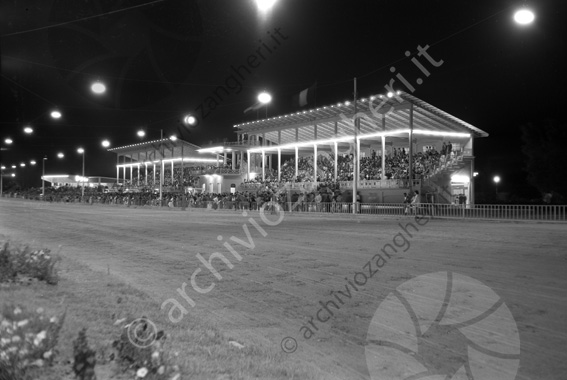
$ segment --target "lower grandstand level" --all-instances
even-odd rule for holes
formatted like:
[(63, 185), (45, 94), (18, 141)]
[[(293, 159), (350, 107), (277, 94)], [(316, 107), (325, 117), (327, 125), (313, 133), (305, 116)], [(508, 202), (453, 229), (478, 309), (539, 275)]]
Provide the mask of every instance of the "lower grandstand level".
[[(265, 167), (261, 176), (262, 168), (253, 163), (249, 172), (247, 162), (242, 160), (232, 165), (232, 159), (226, 155), (218, 159), (219, 165), (192, 165), (170, 160), (162, 165), (153, 162), (149, 164), (128, 163), (119, 165), (119, 176), (112, 187), (115, 191), (119, 189), (124, 192), (158, 192), (161, 180), (162, 191), (180, 193), (234, 194), (240, 192), (257, 192), (268, 188), (303, 193), (315, 193), (331, 187), (342, 192), (352, 192), (353, 184), (353, 159), (352, 154), (337, 155), (337, 160), (330, 154), (320, 154), (317, 158), (318, 165), (315, 171), (313, 155), (298, 156), (297, 165), (294, 156), (287, 159), (277, 168)], [(413, 180), (409, 180), (409, 156), (407, 150), (402, 147), (393, 149), (384, 156), (384, 165), (381, 155), (372, 153), (360, 158), (360, 178), (357, 185), (363, 203), (395, 203), (403, 199), (403, 193), (410, 189), (419, 191), (423, 202), (438, 203), (471, 203), (469, 180), (470, 165), (466, 163), (471, 159), (464, 150), (456, 150), (449, 153), (445, 151), (441, 152), (434, 146), (427, 146), (424, 150), (413, 156)], [(449, 178), (449, 186), (443, 188), (435, 183), (441, 178)], [(460, 176), (458, 171), (466, 173)]]
[[(269, 189), (279, 189), (294, 193), (325, 192), (330, 188), (345, 193), (356, 191), (364, 203), (395, 203), (404, 199), (404, 193), (420, 192), (422, 202), (452, 204), (474, 204), (473, 175), (474, 171), (473, 138), (488, 136), (485, 132), (408, 94), (400, 93), (394, 96), (379, 96), (357, 100), (358, 109), (349, 102), (236, 125), (236, 141), (223, 143), (219, 146), (201, 148), (185, 141), (165, 139), (109, 149), (117, 155), (116, 174), (116, 187), (126, 191), (170, 191), (182, 193), (233, 194), (239, 192), (251, 192)], [(372, 98), (382, 102), (378, 107), (372, 106)]]

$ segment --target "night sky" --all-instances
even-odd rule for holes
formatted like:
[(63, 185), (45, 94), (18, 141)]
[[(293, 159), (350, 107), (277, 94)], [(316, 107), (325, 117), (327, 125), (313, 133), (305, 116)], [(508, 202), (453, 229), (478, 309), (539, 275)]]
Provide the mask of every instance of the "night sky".
[[(260, 13), (254, 0), (174, 0), (154, 1), (4, 0), (0, 3), (1, 99), (1, 163), (7, 166), (18, 164), (17, 174), (31, 185), (40, 185), (41, 158), (47, 154), (46, 173), (80, 174), (82, 161), (76, 150), (80, 145), (86, 149), (86, 176), (115, 176), (115, 155), (101, 146), (102, 139), (109, 139), (113, 147), (141, 142), (135, 131), (146, 127), (149, 139), (159, 139), (160, 129), (199, 145), (235, 139), (233, 124), (257, 119), (257, 112), (243, 114), (263, 89), (274, 95), (267, 114), (272, 116), (298, 110), (291, 105), (293, 95), (317, 82), (316, 104), (312, 107), (348, 100), (353, 98), (353, 78), (358, 77), (358, 94), (362, 97), (387, 92), (384, 86), (399, 72), (416, 86), (413, 95), (489, 133), (490, 137), (475, 140), (477, 191), (489, 186), (493, 175), (500, 174), (502, 191), (531, 193), (533, 189), (526, 185), (519, 128), (526, 123), (561, 117), (560, 111), (566, 96), (565, 0), (517, 1), (402, 1), (279, 0), (268, 14)], [(430, 67), (431, 74), (420, 86), (414, 83), (420, 72), (410, 60), (420, 47), (429, 46), (428, 53), (443, 65)], [(535, 23), (523, 27), (513, 22), (514, 11), (526, 5), (536, 13)], [(107, 85), (107, 92), (99, 97), (89, 91), (90, 82), (101, 80)], [(199, 126), (188, 128), (181, 123), (188, 112), (199, 118)], [(49, 112), (57, 107), (64, 115), (58, 122), (49, 118)], [(39, 161), (36, 167), (19, 168), (19, 162)], [(31, 123), (35, 133), (26, 136), (22, 127)], [(409, 92), (398, 80), (393, 87)], [(65, 153), (63, 161), (54, 157), (59, 150)], [(8, 136), (15, 142), (8, 146), (3, 142)], [(227, 91), (214, 94), (219, 85)], [(257, 56), (250, 65), (249, 56)], [(249, 64), (247, 71), (239, 67)]]

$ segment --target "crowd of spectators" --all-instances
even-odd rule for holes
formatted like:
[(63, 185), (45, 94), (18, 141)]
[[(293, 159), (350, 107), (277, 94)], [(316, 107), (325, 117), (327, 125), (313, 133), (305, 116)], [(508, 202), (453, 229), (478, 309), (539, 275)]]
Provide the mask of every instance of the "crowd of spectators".
[[(409, 179), (409, 154), (407, 149), (401, 148), (394, 148), (391, 153), (385, 156), (385, 174), (382, 173), (382, 157), (374, 151), (368, 157), (361, 157), (360, 168), (360, 179), (370, 180), (393, 179)], [(307, 156), (298, 158), (298, 167), (297, 176), (295, 176), (295, 162), (293, 158), (284, 162), (281, 168), (281, 182), (311, 182), (315, 181), (313, 156)], [(432, 146), (426, 146), (423, 152), (418, 152), (413, 155), (413, 178), (422, 179), (433, 174), (445, 157)], [(334, 157), (324, 154), (317, 156), (317, 182), (327, 182), (334, 181)], [(337, 159), (337, 181), (353, 181), (353, 154), (340, 156)], [(246, 183), (273, 182), (277, 181), (277, 171), (266, 168), (264, 178), (264, 181), (260, 175)]]

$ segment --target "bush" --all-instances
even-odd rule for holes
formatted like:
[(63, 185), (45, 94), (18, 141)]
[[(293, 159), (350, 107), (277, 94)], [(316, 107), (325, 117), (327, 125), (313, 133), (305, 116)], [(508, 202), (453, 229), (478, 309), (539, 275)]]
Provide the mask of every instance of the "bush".
[(57, 353), (55, 348), (64, 319), (65, 314), (59, 318), (45, 316), (41, 308), (30, 312), (21, 306), (7, 305), (0, 317), (0, 379), (19, 379), (24, 378), (25, 373), (34, 368), (39, 368), (52, 363), (53, 359)]
[(7, 241), (0, 250), (0, 283), (5, 282), (23, 280), (22, 276), (42, 281), (55, 286), (59, 280), (56, 267), (59, 258), (51, 254), (51, 251), (47, 249), (33, 250), (27, 245), (22, 248), (15, 246), (10, 246)]
[(177, 368), (168, 364), (163, 346), (165, 339), (165, 335), (163, 331), (155, 331), (152, 323), (144, 317), (129, 321), (130, 322), (123, 325), (120, 338), (112, 343), (117, 352), (117, 359), (122, 371), (132, 370), (136, 371), (136, 379), (149, 379), (153, 380), (170, 379), (178, 379)]
[(8, 247), (8, 243), (5, 243), (0, 249), (0, 283), (14, 281), (16, 277), (17, 273), (16, 269), (14, 267), (13, 258), (10, 252)]
[(95, 368), (96, 362), (96, 355), (94, 350), (89, 347), (86, 335), (86, 328), (83, 328), (79, 333), (78, 338), (73, 343), (74, 359), (73, 370), (78, 380), (96, 380)]

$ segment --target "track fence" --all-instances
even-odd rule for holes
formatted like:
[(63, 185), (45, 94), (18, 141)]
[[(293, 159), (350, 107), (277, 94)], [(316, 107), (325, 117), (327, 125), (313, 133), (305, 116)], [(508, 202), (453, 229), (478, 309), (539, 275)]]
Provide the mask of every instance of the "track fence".
[[(396, 203), (392, 204), (374, 203), (359, 203), (356, 207), (356, 214), (366, 215), (397, 216), (428, 215), (439, 218), (478, 219), (509, 220), (554, 221), (567, 222), (567, 205), (465, 205), (424, 203), (413, 205)], [(212, 210), (227, 210), (234, 211), (249, 210), (256, 211), (260, 209), (265, 202), (231, 201), (184, 201), (180, 199), (170, 200), (148, 199), (123, 199), (116, 197), (89, 197), (85, 196), (84, 199), (64, 197), (60, 199), (54, 198), (43, 201), (36, 197), (32, 198), (17, 198), (44, 203), (63, 203), (93, 205), (103, 205), (119, 207), (165, 207), (177, 209), (189, 209), (196, 208)], [(284, 212), (299, 213), (344, 214), (353, 214), (353, 204), (342, 202), (338, 203), (292, 202), (279, 202), (280, 207)], [(15, 197), (4, 194), (5, 198)]]

